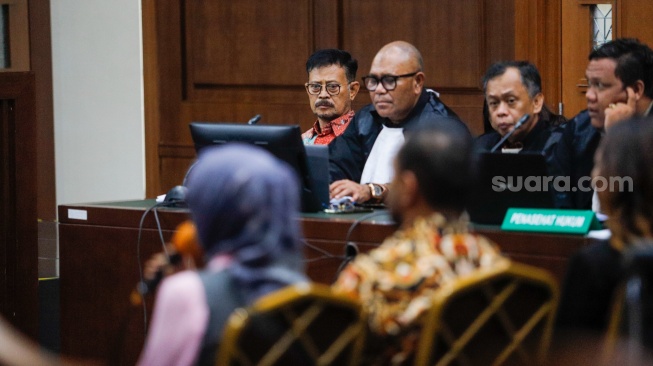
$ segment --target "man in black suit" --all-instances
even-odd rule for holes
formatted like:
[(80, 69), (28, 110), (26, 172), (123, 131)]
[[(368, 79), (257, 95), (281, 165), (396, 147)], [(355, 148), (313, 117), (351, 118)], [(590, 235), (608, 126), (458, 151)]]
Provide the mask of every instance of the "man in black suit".
[(513, 130), (518, 120), (528, 114), (528, 119), (507, 139), (503, 145), (497, 148), (497, 152), (511, 153), (528, 152), (544, 153), (547, 157), (551, 155), (554, 147), (562, 133), (562, 129), (558, 126), (565, 120), (551, 113), (544, 105), (544, 97), (541, 91), (541, 78), (538, 70), (532, 63), (525, 61), (508, 61), (493, 64), (487, 71), (483, 79), (483, 84), (489, 120), (493, 130), (476, 138), (475, 147), (477, 151), (490, 151), (502, 138)]
[(606, 43), (590, 53), (586, 74), (588, 88), (585, 94), (587, 101), (587, 110), (581, 112), (567, 123), (561, 139), (554, 151), (554, 175), (568, 177), (570, 184), (564, 198), (567, 207), (582, 209), (598, 208), (597, 204), (593, 204), (594, 191), (590, 185), (590, 174), (594, 164), (594, 155), (602, 136), (611, 125), (633, 116), (650, 116), (653, 103), (653, 49), (635, 39), (618, 39)]
[(395, 154), (404, 141), (404, 135), (415, 129), (421, 123), (439, 123), (438, 117), (458, 117), (438, 97), (437, 93), (424, 87), (425, 79), (422, 56), (414, 46), (404, 41), (394, 41), (382, 47), (373, 60), (369, 74), (363, 77), (363, 86), (369, 91), (372, 104), (361, 109), (356, 115), (343, 135), (329, 145), (331, 179), (330, 194), (333, 199), (350, 195), (355, 202), (384, 202), (394, 173), (392, 163)]

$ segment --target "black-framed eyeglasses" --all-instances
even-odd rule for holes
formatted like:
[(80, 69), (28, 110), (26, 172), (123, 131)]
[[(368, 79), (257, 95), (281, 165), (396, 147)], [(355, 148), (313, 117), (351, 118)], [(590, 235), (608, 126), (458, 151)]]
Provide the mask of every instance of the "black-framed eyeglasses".
[(416, 71), (411, 73), (399, 75), (383, 75), (380, 79), (374, 76), (370, 75), (362, 77), (363, 84), (368, 91), (375, 91), (380, 82), (386, 91), (391, 91), (395, 89), (397, 85), (397, 79), (407, 77), (411, 77), (415, 75), (421, 71)]
[(305, 86), (308, 93), (312, 95), (319, 95), (324, 87), (329, 95), (334, 96), (339, 94), (340, 92), (341, 85), (336, 83), (328, 83), (325, 85), (318, 83), (306, 83)]

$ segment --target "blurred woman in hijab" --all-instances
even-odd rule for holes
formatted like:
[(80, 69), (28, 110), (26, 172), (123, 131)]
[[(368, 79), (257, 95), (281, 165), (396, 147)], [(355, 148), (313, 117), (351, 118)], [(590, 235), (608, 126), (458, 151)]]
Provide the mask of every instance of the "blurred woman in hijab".
[(214, 364), (217, 345), (227, 319), (236, 308), (249, 305), (261, 296), (291, 284), (308, 281), (303, 272), (301, 245), (301, 235), (298, 218), (299, 206), (299, 186), (293, 171), (286, 165), (262, 149), (248, 145), (235, 144), (219, 147), (211, 147), (203, 149), (187, 180), (187, 201), (206, 259), (206, 267), (200, 271), (184, 271), (165, 278), (158, 291), (152, 321), (139, 365), (169, 365)]

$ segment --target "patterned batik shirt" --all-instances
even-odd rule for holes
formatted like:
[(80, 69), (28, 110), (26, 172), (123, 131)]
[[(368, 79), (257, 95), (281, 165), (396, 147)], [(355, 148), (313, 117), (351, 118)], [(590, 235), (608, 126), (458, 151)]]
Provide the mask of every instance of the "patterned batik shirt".
[(430, 307), (432, 295), (443, 283), (468, 274), (481, 267), (490, 267), (506, 260), (491, 241), (485, 237), (467, 232), (467, 222), (447, 223), (443, 215), (435, 214), (430, 217), (417, 219), (410, 228), (398, 231), (384, 241), (382, 245), (366, 254), (360, 254), (342, 271), (333, 287), (335, 292), (344, 294), (360, 301), (368, 313), (370, 330), (390, 348), (382, 350), (384, 356), (400, 363), (415, 352), (420, 317)]
[(309, 145), (314, 144), (318, 145), (322, 144), (324, 145), (328, 144), (338, 136), (342, 135), (353, 118), (356, 113), (352, 110), (343, 115), (334, 119), (323, 129), (320, 128), (319, 120), (315, 120), (313, 127), (302, 134), (302, 139), (305, 145)]

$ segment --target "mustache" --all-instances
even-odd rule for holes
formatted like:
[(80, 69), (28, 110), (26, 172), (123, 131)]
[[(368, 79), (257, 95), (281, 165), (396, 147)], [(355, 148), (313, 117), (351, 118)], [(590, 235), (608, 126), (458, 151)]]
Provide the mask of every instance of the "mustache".
[(330, 101), (326, 100), (319, 100), (315, 103), (315, 107), (325, 106), (329, 107), (333, 107), (334, 105)]

